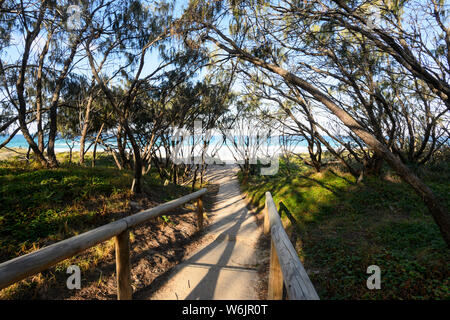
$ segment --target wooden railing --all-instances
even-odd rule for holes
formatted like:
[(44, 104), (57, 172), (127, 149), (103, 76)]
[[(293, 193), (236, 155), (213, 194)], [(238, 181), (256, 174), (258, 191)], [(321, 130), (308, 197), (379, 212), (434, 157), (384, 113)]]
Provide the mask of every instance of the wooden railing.
[(190, 201), (197, 200), (197, 208), (198, 228), (202, 230), (203, 224), (203, 211), (202, 196), (207, 192), (206, 188), (201, 190), (152, 208), (107, 224), (87, 232), (59, 242), (30, 253), (5, 262), (0, 264), (0, 290), (27, 277), (40, 272), (48, 268), (89, 248), (115, 237), (115, 250), (117, 281), (117, 296), (119, 300), (128, 300), (132, 298), (130, 258), (130, 248), (129, 235), (130, 229), (151, 219), (157, 217)]
[(289, 239), (285, 231), (276, 207), (270, 192), (266, 192), (264, 227), (264, 234), (271, 236), (270, 262), (268, 292), (268, 300), (279, 300), (283, 299), (283, 288), (286, 288), (287, 295), (290, 300), (319, 300), (319, 297), (304, 268), (300, 261), (297, 253)]

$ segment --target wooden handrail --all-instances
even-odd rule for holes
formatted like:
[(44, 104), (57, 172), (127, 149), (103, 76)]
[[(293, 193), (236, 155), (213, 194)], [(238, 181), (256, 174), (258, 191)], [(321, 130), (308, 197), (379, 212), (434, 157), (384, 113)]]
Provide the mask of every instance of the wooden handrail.
[(285, 286), (289, 300), (319, 300), (319, 297), (304, 268), (300, 261), (297, 253), (289, 239), (282, 224), (281, 220), (270, 192), (266, 192), (264, 227), (264, 234), (271, 235), (270, 268), (269, 273), (269, 278), (268, 299), (273, 300), (281, 300), (283, 297), (283, 286)]
[(52, 266), (85, 250), (109, 239), (115, 236), (116, 252), (116, 266), (118, 290), (118, 299), (131, 299), (132, 291), (131, 287), (129, 247), (129, 230), (134, 227), (151, 219), (159, 216), (184, 204), (193, 200), (197, 200), (198, 209), (197, 214), (199, 221), (198, 226), (201, 230), (203, 219), (203, 209), (201, 197), (208, 191), (204, 188), (198, 191), (168, 202), (158, 206), (121, 219), (107, 224), (84, 233), (56, 243), (25, 255), (13, 259), (0, 264), (0, 290), (27, 277), (40, 272)]

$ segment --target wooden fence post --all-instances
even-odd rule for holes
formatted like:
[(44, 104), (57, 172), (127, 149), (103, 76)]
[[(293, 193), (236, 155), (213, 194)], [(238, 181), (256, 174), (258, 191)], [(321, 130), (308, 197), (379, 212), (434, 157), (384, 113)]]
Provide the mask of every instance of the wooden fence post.
[(282, 300), (283, 296), (283, 285), (284, 285), (282, 272), (277, 253), (277, 251), (272, 240), (271, 239), (270, 260), (269, 276), (268, 291), (268, 300)]
[(203, 228), (203, 202), (202, 197), (199, 197), (197, 200), (197, 221), (198, 229), (200, 232)]
[[(165, 203), (156, 207), (152, 208), (107, 224), (62, 241), (50, 245), (22, 256), (0, 263), (0, 290), (5, 288), (17, 282), (42, 271), (60, 262), (114, 237), (115, 239), (115, 246), (118, 299), (132, 299), (130, 256), (129, 230), (134, 227), (151, 219), (159, 216), (189, 202), (190, 203), (206, 193), (208, 189), (204, 188), (198, 191)], [(201, 200), (200, 202), (201, 220), (203, 223), (203, 208)]]
[(266, 194), (266, 198), (264, 210), (264, 217), (263, 232), (266, 236), (270, 234), (270, 222), (268, 208), (268, 201), (267, 192)]
[(127, 229), (115, 237), (115, 247), (116, 265), (117, 287), (117, 300), (131, 300), (132, 298), (131, 276), (130, 257), (130, 251), (129, 230)]

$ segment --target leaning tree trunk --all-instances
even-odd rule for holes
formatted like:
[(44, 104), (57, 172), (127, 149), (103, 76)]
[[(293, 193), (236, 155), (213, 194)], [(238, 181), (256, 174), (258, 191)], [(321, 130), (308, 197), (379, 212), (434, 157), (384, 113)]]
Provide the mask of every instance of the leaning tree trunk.
[(296, 86), (312, 95), (316, 100), (320, 102), (342, 121), (344, 124), (366, 143), (369, 147), (382, 156), (385, 160), (405, 182), (409, 184), (423, 200), (432, 216), (438, 226), (446, 243), (450, 248), (450, 216), (447, 210), (442, 203), (427, 185), (416, 176), (409, 168), (372, 134), (363, 128), (349, 113), (342, 109), (323, 93), (308, 82), (302, 79), (290, 72), (278, 66), (266, 62), (260, 59), (255, 57), (239, 48), (233, 41), (218, 31), (219, 35), (225, 40), (233, 45), (233, 49), (230, 49), (214, 39), (208, 36), (207, 37), (217, 44), (221, 48), (234, 55), (238, 52), (240, 58), (279, 75), (287, 82)]
[(90, 95), (86, 106), (86, 110), (80, 140), (80, 148), (79, 153), (80, 157), (79, 162), (80, 164), (84, 164), (85, 160), (85, 143), (87, 135), (90, 122), (90, 115), (91, 107), (93, 99), (92, 95)]
[(93, 154), (92, 163), (92, 167), (95, 167), (96, 157), (96, 153), (97, 147), (101, 133), (102, 133), (104, 125), (104, 123), (103, 122), (98, 132), (94, 143)]
[(270, 66), (273, 71), (283, 76), (285, 80), (291, 82), (313, 95), (319, 101), (323, 104), (370, 147), (382, 157), (395, 171), (405, 182), (407, 182), (424, 201), (439, 228), (446, 243), (450, 248), (450, 217), (447, 210), (428, 186), (422, 181), (397, 157), (384, 145), (379, 141), (370, 133), (366, 130), (347, 112), (339, 107), (330, 99), (317, 89), (305, 81), (287, 71), (275, 66)]

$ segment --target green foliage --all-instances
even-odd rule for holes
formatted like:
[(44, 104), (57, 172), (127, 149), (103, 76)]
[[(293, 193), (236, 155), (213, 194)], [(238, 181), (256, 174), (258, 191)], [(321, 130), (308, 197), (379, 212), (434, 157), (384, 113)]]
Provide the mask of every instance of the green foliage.
[[(4, 261), (37, 248), (43, 244), (61, 240), (86, 231), (121, 217), (129, 211), (128, 203), (131, 198), (130, 188), (133, 177), (133, 172), (128, 170), (119, 170), (111, 165), (111, 159), (101, 156), (98, 162), (105, 164), (94, 168), (65, 164), (64, 160), (65, 154), (57, 155), (63, 164), (59, 169), (34, 169), (18, 162), (0, 162), (0, 261)], [(189, 188), (171, 185), (163, 187), (155, 171), (144, 176), (144, 190), (150, 198), (159, 202), (167, 201), (190, 192)]]
[[(243, 188), (258, 207), (263, 208), (265, 199), (263, 194), (270, 190), (277, 206), (281, 200), (289, 209), (297, 222), (300, 232), (297, 242), (294, 244), (306, 269), (310, 271), (310, 277), (322, 299), (445, 299), (449, 298), (450, 271), (448, 267), (450, 260), (450, 253), (437, 227), (423, 203), (406, 184), (379, 178), (368, 178), (360, 185), (354, 184), (354, 178), (347, 174), (337, 173), (331, 170), (320, 173), (309, 173), (300, 165), (290, 167), (291, 173), (287, 174), (285, 163), (281, 163), (279, 175), (271, 176), (252, 176)], [(426, 182), (449, 206), (450, 202), (450, 187), (448, 183), (448, 171), (440, 171), (438, 175), (434, 175), (431, 169), (424, 170)], [(369, 265), (378, 265), (381, 270), (381, 290), (367, 290), (366, 281), (369, 276), (366, 272)], [(298, 229), (292, 227), (284, 216), (283, 220), (289, 233)]]

